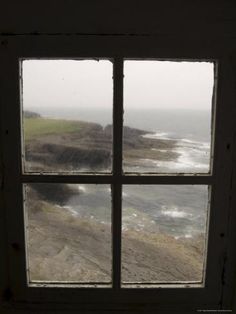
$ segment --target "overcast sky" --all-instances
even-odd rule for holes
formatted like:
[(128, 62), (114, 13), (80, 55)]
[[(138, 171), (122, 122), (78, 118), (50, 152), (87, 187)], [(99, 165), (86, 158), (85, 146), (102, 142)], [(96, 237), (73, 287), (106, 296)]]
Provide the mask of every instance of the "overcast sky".
[[(96, 61), (89, 60), (85, 61), (67, 60), (25, 60), (23, 63), (23, 103), (25, 109), (39, 107), (43, 109), (52, 108), (87, 107), (111, 107), (113, 95), (112, 68), (112, 63), (106, 60)], [(124, 70), (124, 102), (125, 108), (154, 108), (173, 109), (177, 108), (192, 109), (210, 109), (211, 103), (213, 84), (213, 64), (205, 62), (134, 61), (125, 61)]]

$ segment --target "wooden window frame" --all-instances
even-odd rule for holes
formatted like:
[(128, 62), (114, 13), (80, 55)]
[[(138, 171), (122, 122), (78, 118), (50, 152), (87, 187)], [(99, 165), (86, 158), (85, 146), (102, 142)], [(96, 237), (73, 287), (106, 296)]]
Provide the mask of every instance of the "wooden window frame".
[[(4, 271), (0, 273), (3, 279), (2, 287), (5, 299), (20, 307), (27, 303), (33, 309), (38, 307), (34, 303), (40, 303), (42, 307), (50, 303), (63, 309), (78, 308), (85, 311), (93, 310), (108, 311), (117, 310), (133, 312), (138, 308), (144, 311), (169, 310), (180, 308), (184, 310), (217, 309), (230, 309), (232, 296), (233, 266), (235, 259), (235, 250), (233, 246), (234, 226), (236, 214), (233, 210), (236, 200), (232, 193), (235, 182), (235, 174), (233, 166), (235, 153), (235, 107), (234, 74), (231, 69), (232, 59), (227, 50), (224, 54), (211, 45), (202, 45), (201, 41), (153, 36), (96, 36), (66, 35), (31, 35), (27, 36), (1, 36), (0, 66), (1, 118), (1, 209), (2, 226), (1, 251), (5, 258), (1, 263)], [(20, 79), (19, 60), (29, 58), (62, 59), (93, 58), (112, 59), (114, 68), (113, 121), (114, 128), (113, 141), (113, 175), (64, 174), (54, 175), (22, 174), (22, 166), (20, 88)], [(213, 146), (214, 160), (211, 174), (196, 175), (192, 174), (178, 174), (144, 175), (122, 174), (123, 77), (123, 59), (147, 59), (187, 61), (214, 61), (217, 65), (216, 77), (217, 83), (213, 100), (218, 111), (213, 120), (215, 131)], [(113, 224), (113, 288), (82, 287), (71, 284), (53, 285), (28, 285), (26, 273), (25, 234), (22, 184), (32, 182), (91, 183), (112, 184), (113, 212), (112, 216)], [(120, 287), (121, 262), (120, 258), (121, 244), (121, 201), (123, 184), (202, 184), (211, 186), (211, 204), (205, 282), (204, 286), (167, 284), (163, 287), (129, 289)]]

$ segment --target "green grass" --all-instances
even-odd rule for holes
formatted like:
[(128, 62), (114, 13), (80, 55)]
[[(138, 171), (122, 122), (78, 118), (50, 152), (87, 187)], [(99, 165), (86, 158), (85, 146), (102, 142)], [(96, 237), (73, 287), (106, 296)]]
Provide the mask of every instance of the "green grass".
[(86, 122), (77, 121), (73, 121), (60, 119), (35, 118), (25, 118), (24, 121), (24, 132), (25, 140), (27, 141), (36, 138), (40, 136), (54, 134), (61, 134), (79, 132), (86, 124)]

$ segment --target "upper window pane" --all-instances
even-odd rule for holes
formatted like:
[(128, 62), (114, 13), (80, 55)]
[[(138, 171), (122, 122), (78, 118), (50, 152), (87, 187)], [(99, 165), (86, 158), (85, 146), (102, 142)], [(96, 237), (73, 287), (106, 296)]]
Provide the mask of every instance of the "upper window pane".
[(124, 62), (124, 144), (123, 167), (125, 172), (181, 173), (209, 173), (210, 167), (211, 127), (212, 101), (214, 79), (214, 64), (209, 62), (183, 62), (146, 60), (138, 61), (132, 60)]
[(25, 60), (21, 62), (23, 85), (22, 89), (23, 95), (23, 151), (24, 155), (23, 168), (25, 172), (64, 172), (68, 171), (91, 172), (111, 172), (112, 138), (112, 119), (113, 85), (112, 77), (113, 67), (109, 60), (70, 60)]

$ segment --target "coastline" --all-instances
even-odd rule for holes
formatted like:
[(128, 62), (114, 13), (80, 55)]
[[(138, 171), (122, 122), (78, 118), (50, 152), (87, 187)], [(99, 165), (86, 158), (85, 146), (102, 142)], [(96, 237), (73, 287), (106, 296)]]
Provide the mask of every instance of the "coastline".
[[(79, 197), (84, 192), (63, 183), (53, 191), (49, 185), (39, 189), (40, 184), (31, 185), (26, 204), (28, 215), (28, 254), (31, 280), (54, 281), (99, 282), (111, 282), (111, 225), (105, 219), (94, 219), (93, 215), (82, 216), (68, 204), (67, 200), (75, 194)], [(25, 129), (27, 141), (25, 143), (26, 170), (31, 172), (66, 172), (75, 171), (108, 172), (111, 166), (112, 146), (112, 126), (108, 125), (104, 127), (98, 124), (81, 121), (61, 120), (53, 120), (40, 117), (26, 118)], [(191, 237), (178, 237), (154, 228), (152, 232), (152, 223), (150, 219), (146, 219), (143, 212), (142, 216), (149, 232), (142, 228), (134, 228), (123, 221), (122, 243), (123, 269), (122, 273), (123, 281), (131, 282), (192, 281), (202, 281), (203, 262), (204, 237), (200, 235)], [(155, 133), (151, 134), (147, 131), (133, 128), (124, 127), (124, 170), (130, 167), (131, 171), (145, 172), (162, 169), (170, 169), (171, 163), (177, 164), (182, 155), (178, 150), (179, 141), (168, 138), (156, 138)], [(140, 217), (134, 212), (132, 218), (133, 226)], [(156, 166), (157, 161), (162, 164), (159, 169)], [(150, 167), (151, 163), (155, 163), (155, 167)]]

